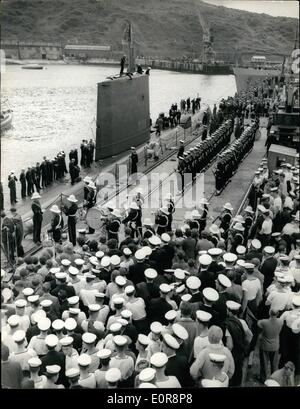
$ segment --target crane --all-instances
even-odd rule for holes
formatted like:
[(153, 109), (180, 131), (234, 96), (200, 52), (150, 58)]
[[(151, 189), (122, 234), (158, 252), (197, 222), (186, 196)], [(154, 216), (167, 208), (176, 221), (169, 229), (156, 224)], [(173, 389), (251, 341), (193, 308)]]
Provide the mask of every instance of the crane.
[(213, 63), (215, 60), (215, 56), (216, 54), (214, 50), (213, 51), (213, 46), (214, 38), (211, 32), (210, 28), (201, 12), (199, 5), (199, 0), (194, 0), (195, 9), (196, 13), (197, 16), (203, 32), (202, 43), (202, 62), (205, 63)]

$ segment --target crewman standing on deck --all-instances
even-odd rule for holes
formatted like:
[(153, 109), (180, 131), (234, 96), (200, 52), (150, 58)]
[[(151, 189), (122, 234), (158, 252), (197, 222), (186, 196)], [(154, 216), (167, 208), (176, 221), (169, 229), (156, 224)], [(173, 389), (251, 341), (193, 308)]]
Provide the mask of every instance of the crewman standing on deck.
[(67, 199), (70, 203), (69, 207), (65, 206), (63, 207), (63, 211), (68, 217), (68, 228), (69, 240), (75, 247), (76, 243), (76, 222), (78, 206), (77, 203), (78, 201), (74, 195), (70, 195)]
[(43, 217), (43, 213), (39, 199), (42, 197), (38, 194), (40, 193), (34, 192), (31, 198), (32, 200), (32, 204), (31, 208), (33, 212), (33, 241), (38, 244), (41, 243), (41, 230)]
[(23, 200), (26, 196), (26, 179), (25, 170), (23, 169), (22, 168), (19, 178), (21, 185), (21, 196)]
[(19, 201), (17, 201), (16, 192), (16, 181), (18, 180), (15, 175), (14, 171), (11, 171), (9, 176), (8, 177), (8, 185), (10, 192), (10, 201), (11, 205), (13, 205)]
[(138, 156), (136, 151), (135, 147), (131, 147), (130, 164), (130, 174), (134, 174), (137, 173)]

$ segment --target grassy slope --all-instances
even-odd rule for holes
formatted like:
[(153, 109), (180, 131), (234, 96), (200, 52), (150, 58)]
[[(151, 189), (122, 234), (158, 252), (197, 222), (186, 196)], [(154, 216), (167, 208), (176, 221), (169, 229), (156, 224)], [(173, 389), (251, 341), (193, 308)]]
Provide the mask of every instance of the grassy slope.
[[(200, 54), (201, 48), (202, 30), (195, 12), (194, 0), (12, 0), (2, 0), (0, 18), (2, 39), (57, 41), (68, 43), (110, 44), (115, 50), (121, 50), (121, 40), (126, 20), (131, 19), (133, 26), (139, 54), (155, 56), (164, 56), (175, 57), (193, 53)], [(279, 18), (209, 5), (198, 0), (203, 14), (211, 26), (214, 34), (216, 51), (223, 53), (232, 52), (236, 45), (243, 52), (279, 54), (289, 53), (293, 45), (295, 28), (297, 20), (289, 18)]]

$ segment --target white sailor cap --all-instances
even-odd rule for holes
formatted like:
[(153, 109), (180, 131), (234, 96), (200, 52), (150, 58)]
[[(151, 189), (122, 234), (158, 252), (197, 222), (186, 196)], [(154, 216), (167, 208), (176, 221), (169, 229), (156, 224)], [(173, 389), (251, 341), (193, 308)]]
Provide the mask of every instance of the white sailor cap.
[(209, 353), (209, 358), (211, 362), (220, 363), (224, 363), (226, 359), (226, 355), (222, 354)]
[(34, 294), (34, 290), (32, 288), (28, 287), (22, 290), (22, 294), (27, 297), (32, 295)]
[(170, 292), (171, 290), (171, 289), (170, 285), (164, 283), (160, 285), (159, 288), (160, 291), (165, 294)]
[(164, 232), (161, 236), (161, 240), (166, 243), (168, 243), (171, 239), (169, 234), (165, 233)]
[(121, 260), (119, 256), (117, 255), (112, 255), (110, 259), (112, 267), (113, 266), (118, 266), (120, 264)]
[(104, 256), (104, 252), (102, 251), (97, 251), (95, 254), (95, 256), (98, 258), (96, 259), (100, 259)]
[(240, 245), (238, 246), (237, 246), (236, 250), (237, 254), (242, 255), (244, 255), (246, 252), (246, 247), (241, 245)]
[(82, 341), (86, 343), (87, 344), (92, 344), (96, 341), (97, 337), (94, 333), (87, 332), (82, 335)]
[(92, 361), (90, 355), (89, 355), (85, 353), (83, 354), (81, 354), (77, 359), (78, 365), (84, 367), (88, 367), (91, 363)]
[(39, 310), (35, 312), (31, 315), (31, 321), (34, 325), (35, 323), (37, 324), (41, 319), (46, 318), (46, 312), (43, 310)]
[(138, 387), (139, 389), (143, 388), (147, 389), (154, 388), (158, 388), (155, 384), (148, 382), (144, 382), (140, 383)]
[(62, 338), (61, 337), (60, 342), (61, 346), (65, 347), (68, 346), (72, 345), (73, 341), (74, 341), (73, 337), (69, 336), (66, 336)]
[(121, 311), (121, 314), (122, 318), (127, 319), (125, 320), (129, 320), (132, 316), (132, 312), (129, 310), (125, 309)]
[(187, 287), (183, 284), (179, 286), (178, 286), (175, 291), (176, 291), (176, 294), (180, 294), (184, 292), (186, 288)]
[(151, 365), (152, 365), (155, 367), (160, 368), (166, 365), (168, 361), (168, 357), (165, 353), (161, 352), (156, 352), (151, 356), (150, 361)]
[(157, 246), (161, 244), (161, 239), (157, 236), (154, 235), (152, 236), (148, 239), (149, 243), (155, 246)]
[(20, 321), (20, 317), (17, 315), (10, 315), (12, 316), (8, 317), (7, 322), (11, 327), (15, 327), (19, 325)]
[(270, 387), (280, 387), (280, 384), (276, 381), (272, 379), (268, 379), (264, 382), (265, 386)]
[(236, 255), (233, 253), (225, 253), (223, 256), (223, 260), (226, 262), (232, 263), (236, 261), (237, 259), (237, 255)]
[(230, 280), (227, 276), (223, 274), (219, 274), (217, 278), (219, 283), (224, 287), (228, 288), (232, 285)]
[(228, 309), (232, 311), (236, 311), (240, 309), (241, 308), (241, 304), (238, 303), (232, 300), (228, 300), (227, 302), (226, 300), (226, 305)]
[(70, 297), (66, 300), (68, 300), (68, 304), (71, 305), (77, 305), (75, 304), (79, 303), (79, 297), (77, 296), (73, 296), (71, 297)]
[(196, 316), (199, 321), (202, 322), (206, 322), (210, 321), (211, 317), (212, 319), (212, 314), (208, 313), (208, 312), (200, 310), (197, 310), (196, 312)]
[(267, 246), (263, 248), (263, 251), (268, 254), (274, 254), (275, 252), (275, 248), (271, 246)]
[(114, 305), (117, 305), (124, 304), (125, 301), (124, 298), (120, 297), (116, 297), (112, 299)]
[(76, 315), (77, 315), (82, 311), (78, 308), (69, 308), (69, 314)]
[(65, 280), (67, 277), (67, 273), (63, 272), (59, 272), (55, 273), (55, 278), (58, 280)]
[(78, 258), (74, 260), (74, 262), (77, 266), (81, 266), (86, 262), (82, 259)]
[(100, 309), (101, 308), (99, 304), (89, 304), (88, 307), (89, 311), (92, 312), (98, 312)]
[(187, 331), (183, 326), (178, 323), (174, 323), (172, 326), (172, 330), (175, 336), (180, 339), (184, 341), (185, 340), (187, 340), (189, 336)]
[(122, 346), (126, 345), (128, 341), (126, 337), (121, 335), (115, 335), (113, 339), (114, 343), (118, 346)]
[(115, 322), (111, 324), (109, 328), (109, 331), (113, 333), (118, 332), (121, 330), (122, 326), (122, 324), (118, 322)]
[(184, 280), (185, 278), (185, 272), (181, 269), (175, 269), (174, 274), (175, 278), (177, 278), (179, 280)]
[(153, 368), (152, 368), (148, 367), (150, 368), (146, 368), (141, 371), (138, 376), (139, 380), (139, 381), (144, 382), (148, 382), (152, 381), (155, 377), (156, 373), (156, 370)]
[(121, 275), (118, 275), (117, 277), (116, 275), (115, 282), (117, 285), (122, 287), (123, 285), (124, 287), (127, 281), (125, 277)]
[(219, 299), (219, 295), (217, 291), (214, 289), (210, 287), (205, 287), (207, 288), (203, 289), (203, 295), (208, 301), (215, 302)]
[(97, 354), (98, 358), (102, 359), (106, 359), (110, 357), (112, 353), (113, 352), (109, 349), (105, 348), (103, 349), (98, 351)]
[(73, 318), (67, 318), (64, 323), (64, 326), (66, 330), (72, 331), (77, 327), (77, 323), (75, 319)]
[(152, 254), (152, 250), (151, 247), (147, 246), (143, 246), (145, 247), (142, 247), (142, 249), (146, 257), (150, 256)]
[(300, 295), (297, 294), (293, 296), (292, 301), (293, 305), (297, 307), (300, 307)]
[(19, 330), (15, 332), (12, 337), (14, 341), (18, 343), (19, 342), (21, 342), (25, 340), (26, 335), (25, 331), (21, 330)]
[(236, 263), (237, 266), (244, 267), (245, 262), (246, 261), (242, 259), (238, 259)]
[(40, 304), (42, 307), (43, 308), (48, 308), (52, 306), (53, 302), (53, 301), (49, 299), (45, 299), (41, 301)]
[(68, 271), (70, 275), (74, 275), (75, 276), (79, 274), (79, 271), (76, 267), (70, 266), (68, 270)]
[(215, 379), (202, 379), (201, 382), (202, 387), (207, 388), (211, 387), (215, 388), (216, 387), (220, 387), (222, 386), (221, 382)]
[(132, 251), (127, 247), (123, 249), (123, 253), (126, 255), (128, 255), (128, 256), (132, 254)]
[(15, 302), (15, 306), (18, 308), (25, 308), (27, 304), (27, 301), (24, 299), (17, 299)]
[(127, 286), (125, 288), (125, 294), (130, 295), (128, 294), (133, 294), (135, 290), (135, 287), (131, 285)]
[(105, 374), (105, 380), (110, 383), (114, 383), (118, 382), (121, 378), (121, 372), (119, 368), (109, 368)]
[(143, 249), (138, 249), (135, 253), (134, 255), (136, 259), (137, 260), (141, 261), (142, 260), (146, 257), (146, 255)]
[(106, 267), (110, 266), (111, 263), (110, 258), (109, 256), (103, 256), (100, 263), (102, 267)]
[(63, 259), (62, 261), (61, 259), (61, 264), (64, 266), (70, 266), (71, 265), (71, 261), (67, 259)]
[(50, 347), (54, 347), (57, 346), (58, 342), (58, 337), (56, 335), (52, 334), (48, 335), (47, 335), (45, 339), (45, 344)]
[(37, 368), (41, 366), (42, 365), (42, 361), (37, 357), (33, 357), (29, 359), (28, 360), (28, 365), (32, 368)]
[(192, 277), (188, 277), (186, 281), (186, 285), (189, 289), (196, 290), (200, 288), (201, 284), (201, 282), (199, 278), (195, 276), (190, 276)]
[(72, 367), (74, 368), (71, 368), (67, 370), (66, 370), (65, 374), (68, 378), (72, 378), (76, 377), (80, 375), (80, 370), (78, 368)]
[(206, 266), (211, 264), (212, 263), (212, 259), (210, 255), (208, 254), (201, 254), (199, 258), (199, 262), (201, 265), (205, 265)]
[(97, 257), (95, 256), (91, 256), (90, 258), (89, 256), (89, 261), (92, 265), (97, 267), (98, 265), (99, 267), (99, 261)]
[(150, 328), (151, 332), (153, 332), (155, 334), (160, 334), (162, 332), (163, 328), (162, 324), (160, 322), (156, 321), (155, 321), (151, 323)]
[(46, 371), (47, 373), (52, 375), (56, 375), (60, 372), (61, 368), (59, 365), (49, 365), (47, 366), (46, 367)]
[(175, 350), (179, 349), (180, 346), (178, 342), (175, 337), (168, 333), (166, 333), (163, 335), (163, 339), (167, 346)]
[(165, 313), (165, 317), (168, 321), (172, 321), (173, 320), (177, 317), (177, 313), (176, 310), (170, 310)]
[(220, 256), (222, 253), (222, 249), (218, 248), (212, 248), (208, 250), (208, 254), (211, 256)]
[(50, 273), (55, 275), (56, 273), (60, 272), (60, 267), (53, 267), (49, 270), (50, 272)]
[(138, 337), (138, 339), (137, 339), (139, 343), (145, 346), (148, 346), (149, 345), (151, 341), (150, 341), (149, 337), (143, 334), (139, 334)]
[(253, 270), (255, 267), (256, 266), (252, 263), (250, 263), (244, 262), (243, 267), (247, 270)]
[(47, 317), (46, 317), (39, 319), (39, 320), (37, 324), (39, 330), (42, 331), (47, 331), (51, 326), (51, 320)]
[(52, 322), (52, 328), (57, 331), (61, 331), (64, 327), (64, 321), (60, 319), (57, 319)]
[(261, 248), (261, 244), (260, 240), (256, 239), (254, 239), (251, 241), (251, 245), (254, 249), (259, 250)]
[(185, 294), (181, 296), (181, 301), (188, 302), (191, 300), (192, 296), (191, 294)]

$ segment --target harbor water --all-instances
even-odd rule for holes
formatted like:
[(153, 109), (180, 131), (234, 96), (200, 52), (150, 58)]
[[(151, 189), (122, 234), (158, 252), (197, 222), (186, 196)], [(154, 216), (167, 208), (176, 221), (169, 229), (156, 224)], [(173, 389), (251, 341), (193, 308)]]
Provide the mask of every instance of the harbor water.
[[(79, 147), (82, 139), (95, 138), (97, 90), (97, 83), (106, 79), (107, 76), (119, 73), (119, 67), (109, 67), (74, 65), (49, 65), (43, 70), (23, 70), (20, 66), (12, 65), (6, 67), (6, 72), (2, 75), (1, 88), (1, 100), (8, 100), (9, 106), (13, 111), (13, 127), (1, 135), (1, 179), (3, 183), (5, 199), (8, 198), (7, 178), (10, 171), (14, 170), (18, 178), (21, 170), (42, 161), (43, 155), (52, 158), (63, 149), (67, 155), (71, 148)], [(171, 104), (179, 101), (183, 98), (200, 96), (202, 100), (212, 106), (223, 98), (236, 93), (235, 77), (231, 75), (223, 76), (210, 76), (195, 74), (186, 74), (168, 71), (152, 70), (150, 77), (150, 111), (153, 124), (160, 112), (168, 112)], [(19, 197), (20, 187), (18, 183), (17, 190), (17, 197)]]

